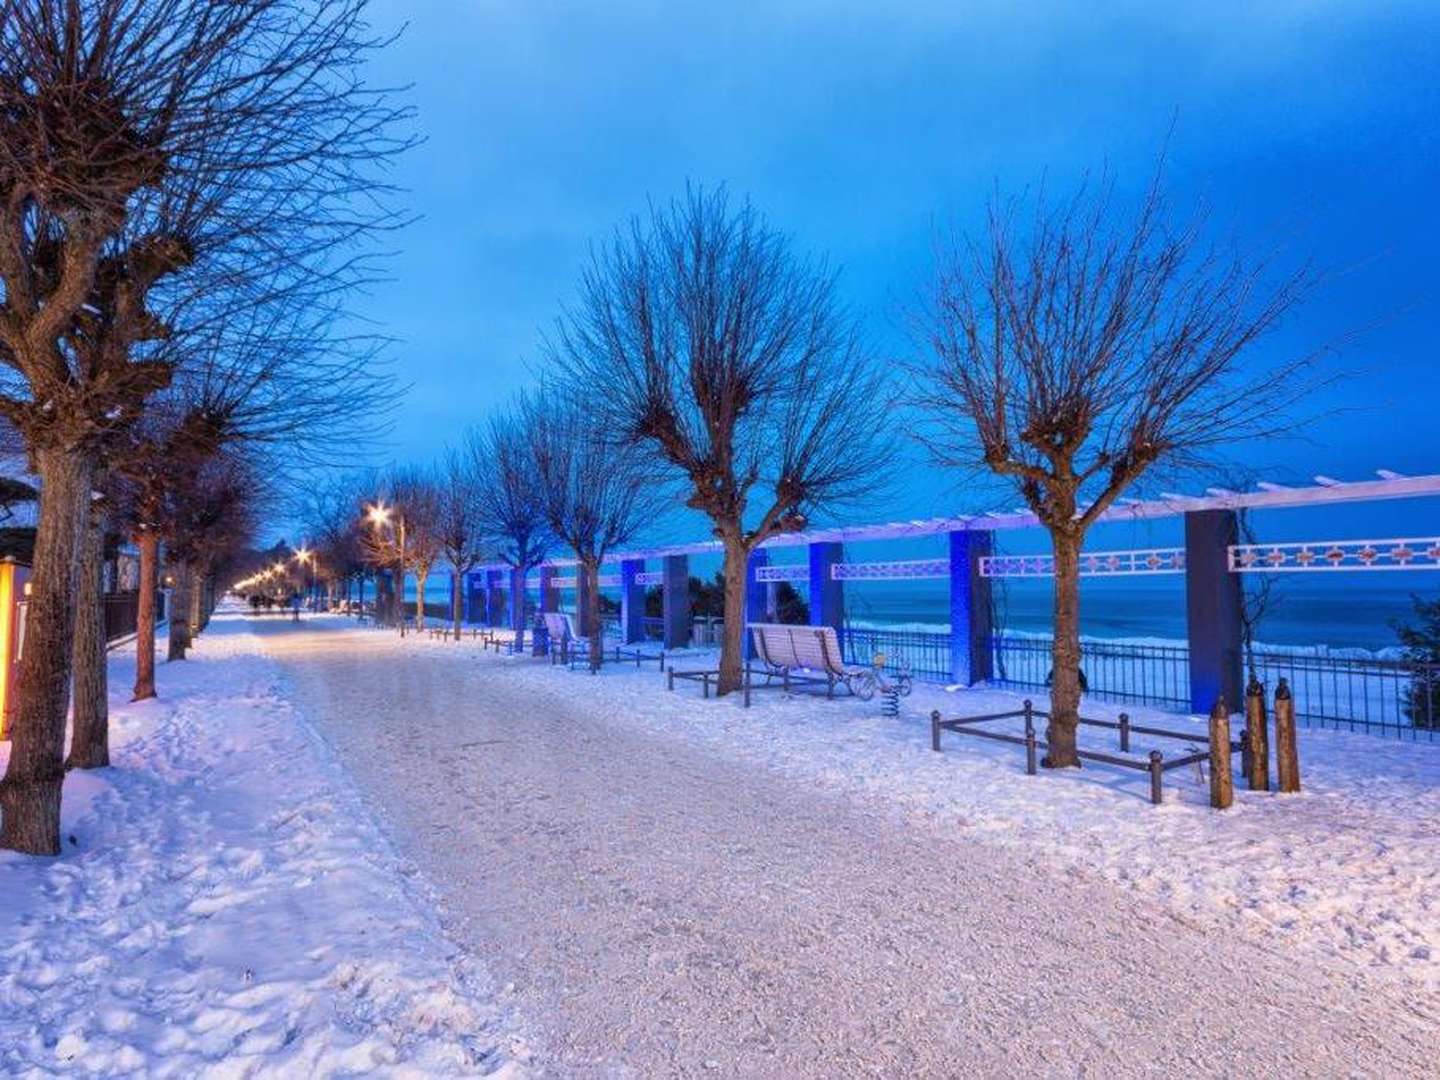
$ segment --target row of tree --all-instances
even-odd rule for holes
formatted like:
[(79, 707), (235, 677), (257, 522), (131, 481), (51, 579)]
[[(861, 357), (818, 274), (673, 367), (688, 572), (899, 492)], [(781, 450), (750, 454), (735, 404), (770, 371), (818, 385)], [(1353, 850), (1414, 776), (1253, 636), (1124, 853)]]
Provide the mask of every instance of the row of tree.
[[(103, 764), (103, 653), (92, 637), (97, 492), (140, 548), (142, 589), (150, 589), (161, 544), (178, 572), (171, 638), (183, 655), (196, 579), (214, 571), (264, 492), (269, 496), (294, 466), (314, 463), (337, 437), (353, 440), (390, 395), (387, 373), (374, 362), (382, 342), (341, 327), (347, 301), (374, 274), (372, 238), (404, 220), (392, 207), (381, 166), (407, 146), (405, 109), (364, 77), (367, 59), (386, 42), (366, 25), (366, 0), (0, 0), (0, 413), (18, 432), (41, 490), (25, 645), (19, 670), (9, 763), (0, 787), (0, 846), (38, 854), (57, 853), (73, 656), (84, 708), (73, 766)], [(142, 602), (138, 696), (153, 693), (153, 598)]]
[(723, 549), (724, 631), (719, 680), (721, 694), (741, 685), (747, 562), (765, 541), (870, 498), (897, 467), (895, 420), (901, 415), (935, 462), (967, 478), (984, 471), (1010, 480), (1051, 537), (1055, 561), (1053, 670), (1047, 765), (1074, 767), (1080, 694), (1079, 556), (1085, 534), (1148, 469), (1190, 466), (1217, 447), (1277, 431), (1277, 419), (1314, 384), (1306, 374), (1315, 356), (1265, 356), (1255, 347), (1313, 285), (1310, 272), (1277, 273), (1269, 260), (1207, 246), (1201, 219), (1171, 213), (1156, 181), (1133, 208), (1117, 207), (1109, 183), (1083, 188), (1072, 201), (997, 203), (982, 234), (941, 244), (933, 286), (912, 308), (921, 361), (885, 364), (837, 293), (835, 273), (822, 261), (806, 258), (748, 204), (734, 206), (722, 190), (697, 190), (628, 223), (594, 251), (573, 299), (542, 341), (541, 387), (498, 410), (447, 465), (432, 498), (397, 479), (391, 496), (410, 521), (412, 546), (427, 517), (437, 522), (427, 550), (464, 571), (479, 562), (485, 546), (521, 574), (559, 546), (579, 563), (581, 622), (596, 637), (591, 663), (599, 663), (598, 571), (606, 556), (679, 503), (706, 516)]

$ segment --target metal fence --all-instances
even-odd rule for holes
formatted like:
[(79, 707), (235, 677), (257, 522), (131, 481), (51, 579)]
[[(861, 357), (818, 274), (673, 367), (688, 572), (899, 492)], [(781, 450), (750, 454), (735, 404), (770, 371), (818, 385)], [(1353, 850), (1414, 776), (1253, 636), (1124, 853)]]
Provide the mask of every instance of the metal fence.
[(845, 661), (850, 664), (869, 665), (877, 653), (884, 653), (888, 667), (895, 668), (908, 664), (914, 678), (928, 681), (949, 682), (951, 678), (950, 635), (942, 633), (845, 626), (840, 634)]
[[(1430, 741), (1440, 740), (1440, 664), (1394, 659), (1258, 649), (1254, 657), (1257, 675), (1271, 696), (1283, 676), (1291, 688), (1298, 718), (1304, 725)], [(1179, 646), (1083, 641), (1081, 663), (1087, 694), (1098, 698), (1150, 704), (1189, 711), (1189, 649)], [(990, 638), (993, 684), (1026, 689), (1045, 689), (1051, 680), (1051, 645), (1047, 639), (997, 636)]]
[[(1086, 693), (1099, 698), (1152, 704), (1189, 709), (1189, 653), (1187, 647), (1087, 641), (1081, 645), (1081, 666)], [(1007, 636), (990, 637), (992, 683), (1020, 688), (1047, 688), (1051, 683), (1052, 647), (1048, 639)]]
[(1440, 737), (1440, 664), (1397, 659), (1259, 650), (1254, 655), (1257, 676), (1272, 690), (1282, 676), (1290, 686), (1296, 703), (1296, 716), (1313, 726), (1433, 741)]

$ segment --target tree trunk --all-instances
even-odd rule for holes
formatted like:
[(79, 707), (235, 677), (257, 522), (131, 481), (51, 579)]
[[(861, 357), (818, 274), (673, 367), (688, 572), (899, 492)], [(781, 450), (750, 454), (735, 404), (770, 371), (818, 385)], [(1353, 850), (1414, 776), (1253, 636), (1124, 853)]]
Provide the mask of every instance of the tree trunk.
[(1046, 735), (1048, 750), (1041, 763), (1048, 768), (1080, 767), (1076, 740), (1081, 695), (1080, 674), (1079, 563), (1080, 537), (1051, 530), (1054, 561), (1053, 591), (1054, 603), (1050, 715)]
[(744, 641), (746, 618), (747, 567), (750, 551), (738, 537), (727, 537), (724, 541), (723, 573), (725, 586), (722, 646), (716, 695), (721, 696), (740, 689), (743, 685)]
[(462, 628), (462, 601), (461, 576), (460, 572), (454, 572), (451, 579), (451, 606), (452, 620), (455, 640), (459, 642)]
[(190, 568), (190, 609), (188, 646), (193, 643), (193, 637), (201, 632), (204, 627), (205, 615), (203, 608), (205, 585), (205, 575), (197, 565)]
[(136, 701), (155, 697), (155, 655), (157, 571), (159, 539), (154, 530), (142, 528), (135, 538), (139, 555), (139, 577), (137, 603), (136, 674), (133, 697)]
[(394, 611), (400, 634), (403, 638), (406, 632), (404, 602), (404, 592), (406, 580), (405, 568), (403, 562), (398, 564), (394, 589)]
[(583, 597), (585, 608), (583, 620), (589, 629), (590, 650), (589, 665), (592, 672), (598, 671), (603, 663), (603, 623), (601, 615), (599, 578), (600, 562), (596, 560), (592, 562), (582, 563), (581, 570), (588, 582)]
[(425, 608), (425, 589), (429, 571), (417, 571), (416, 582), (415, 615), (417, 632), (424, 630)]
[(0, 783), (0, 847), (38, 855), (57, 855), (60, 851), (60, 808), (64, 773), (63, 758), (72, 669), (75, 594), (80, 553), (90, 514), (92, 463), (83, 452), (47, 448), (33, 455), (40, 484), (39, 514), (26, 619), (24, 646), (20, 659), (11, 750), (7, 771)]
[(75, 609), (72, 736), (67, 768), (89, 769), (106, 767), (110, 764), (108, 750), (108, 664), (103, 588), (104, 513), (92, 504), (89, 524), (84, 537), (79, 565)]
[(167, 661), (184, 660), (190, 641), (190, 625), (191, 599), (193, 588), (193, 567), (188, 563), (179, 563), (174, 566), (175, 583), (171, 595), (171, 610), (169, 616), (169, 625)]

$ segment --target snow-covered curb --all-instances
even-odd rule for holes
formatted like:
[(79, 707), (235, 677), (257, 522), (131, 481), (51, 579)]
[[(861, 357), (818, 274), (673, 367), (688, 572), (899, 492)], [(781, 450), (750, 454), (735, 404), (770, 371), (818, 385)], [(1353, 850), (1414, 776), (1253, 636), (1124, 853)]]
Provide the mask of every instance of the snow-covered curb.
[[(0, 1073), (27, 1075), (69, 1074), (171, 1076), (518, 1075), (528, 1055), (513, 1018), (482, 970), (449, 945), (430, 910), (424, 887), (392, 851), (346, 777), (284, 695), (278, 671), (236, 621), (218, 619), (190, 661), (161, 668), (162, 700), (131, 706), (114, 694), (114, 769), (67, 778), (65, 808), (66, 855), (54, 861), (0, 854)], [(116, 656), (111, 673), (117, 689), (129, 684), (129, 660)]]

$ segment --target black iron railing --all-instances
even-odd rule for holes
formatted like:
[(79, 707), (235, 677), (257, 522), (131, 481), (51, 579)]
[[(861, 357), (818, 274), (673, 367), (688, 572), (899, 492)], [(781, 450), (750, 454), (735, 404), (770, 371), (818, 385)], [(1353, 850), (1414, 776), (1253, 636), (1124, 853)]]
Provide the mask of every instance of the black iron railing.
[(1290, 685), (1295, 700), (1297, 717), (1311, 726), (1429, 740), (1440, 738), (1440, 664), (1379, 657), (1287, 652), (1269, 649), (1257, 650), (1254, 657), (1257, 677), (1272, 690), (1282, 676)]
[[(1254, 652), (1255, 673), (1271, 695), (1282, 676), (1292, 688), (1298, 721), (1308, 726), (1427, 740), (1440, 740), (1440, 664), (1397, 659), (1260, 648)], [(1083, 641), (1081, 665), (1087, 694), (1094, 697), (1190, 710), (1189, 651), (1185, 646)], [(993, 684), (1025, 689), (1045, 689), (1051, 681), (1051, 645), (1047, 639), (997, 636), (990, 638)]]
[[(1189, 684), (1189, 652), (1186, 647), (1112, 642), (1083, 641), (1081, 649), (1082, 683), (1087, 693), (1098, 698), (1137, 702), (1188, 709), (1190, 703)], [(1011, 636), (992, 636), (990, 640), (992, 683), (1028, 689), (1045, 689), (1051, 684), (1052, 646), (1048, 639)]]
[(877, 653), (885, 653), (887, 668), (898, 669), (907, 663), (914, 678), (928, 681), (949, 682), (951, 678), (950, 636), (944, 633), (846, 626), (841, 634), (845, 663), (868, 666)]

